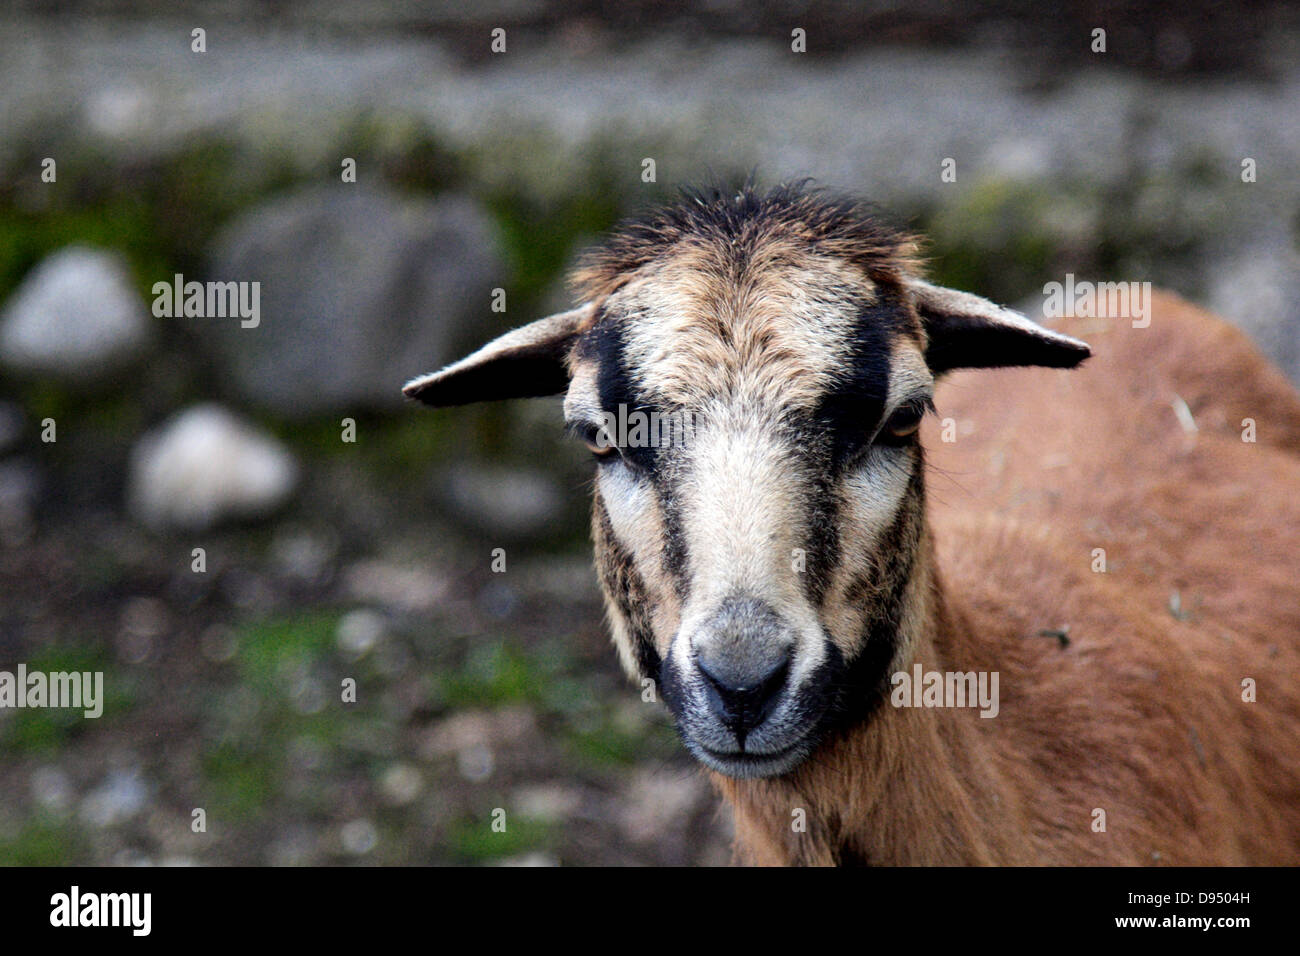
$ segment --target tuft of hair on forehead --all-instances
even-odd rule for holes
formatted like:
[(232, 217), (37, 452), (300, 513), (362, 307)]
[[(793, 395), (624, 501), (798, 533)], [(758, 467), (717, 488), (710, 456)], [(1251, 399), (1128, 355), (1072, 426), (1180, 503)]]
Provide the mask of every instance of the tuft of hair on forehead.
[(569, 281), (582, 301), (598, 300), (617, 290), (641, 268), (665, 258), (684, 245), (716, 249), (738, 270), (768, 243), (785, 242), (857, 265), (873, 280), (891, 285), (919, 270), (919, 239), (884, 222), (866, 203), (810, 185), (811, 180), (797, 180), (760, 193), (751, 181), (730, 190), (719, 185), (683, 188), (678, 201), (654, 209), (644, 215), (620, 222), (602, 244), (585, 253)]

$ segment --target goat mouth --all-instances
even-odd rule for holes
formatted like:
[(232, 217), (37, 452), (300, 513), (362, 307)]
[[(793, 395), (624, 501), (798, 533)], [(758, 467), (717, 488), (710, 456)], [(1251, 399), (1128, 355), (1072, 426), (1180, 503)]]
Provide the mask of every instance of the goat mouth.
[(717, 750), (701, 744), (695, 744), (696, 755), (707, 767), (728, 776), (742, 778), (777, 776), (794, 768), (806, 755), (805, 741), (801, 740), (780, 750), (768, 752), (759, 752), (739, 750), (731, 751)]

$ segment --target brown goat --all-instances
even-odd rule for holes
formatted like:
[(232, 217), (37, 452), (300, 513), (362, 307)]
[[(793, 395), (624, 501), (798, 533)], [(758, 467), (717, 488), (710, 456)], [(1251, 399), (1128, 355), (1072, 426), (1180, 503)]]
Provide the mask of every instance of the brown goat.
[[(739, 860), (759, 864), (1250, 864), (1300, 862), (1300, 614), (1295, 582), (1300, 534), (1300, 397), (1236, 330), (1169, 295), (1155, 297), (1145, 329), (1125, 319), (1071, 319), (1049, 331), (976, 297), (934, 288), (918, 278), (912, 243), (849, 203), (791, 186), (768, 193), (702, 194), (616, 233), (576, 276), (584, 306), (515, 331), (451, 367), (408, 383), (406, 393), (436, 406), (566, 391), (565, 417), (598, 457), (593, 534), (615, 642), (628, 673), (662, 690), (683, 737), (734, 811)], [(928, 673), (996, 675), (1000, 698), (988, 720), (969, 706), (901, 706), (889, 688), (918, 666)], [(603, 424), (631, 409), (691, 423), (669, 444), (633, 441)], [(943, 418), (918, 428), (927, 407)]]

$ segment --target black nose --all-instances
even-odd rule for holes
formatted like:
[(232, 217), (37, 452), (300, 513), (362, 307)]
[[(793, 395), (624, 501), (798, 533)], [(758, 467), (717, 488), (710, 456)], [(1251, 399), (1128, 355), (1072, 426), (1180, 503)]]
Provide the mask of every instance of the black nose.
[(703, 659), (697, 661), (700, 670), (704, 676), (707, 701), (710, 709), (737, 737), (739, 744), (743, 748), (746, 736), (764, 722), (773, 710), (787, 679), (790, 663), (788, 653), (783, 653), (777, 661), (761, 668), (746, 667), (739, 671), (721, 666), (719, 661), (711, 665)]

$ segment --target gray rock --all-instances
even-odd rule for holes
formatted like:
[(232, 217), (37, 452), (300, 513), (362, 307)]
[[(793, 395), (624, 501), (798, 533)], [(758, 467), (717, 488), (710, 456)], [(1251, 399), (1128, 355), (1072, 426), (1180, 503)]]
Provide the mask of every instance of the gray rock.
[(529, 538), (541, 534), (564, 512), (565, 502), (557, 482), (544, 473), (527, 469), (470, 465), (458, 465), (449, 470), (440, 495), (444, 505), (457, 521), (505, 539)]
[(1243, 254), (1210, 267), (1209, 307), (1235, 322), (1254, 339), (1263, 352), (1273, 359), (1294, 382), (1300, 383), (1300, 254), (1282, 242), (1251, 249)]
[(218, 406), (207, 404), (186, 409), (140, 440), (132, 452), (128, 493), (131, 510), (153, 528), (203, 529), (227, 520), (265, 516), (284, 503), (296, 483), (298, 470), (292, 456), (278, 442)]
[(95, 378), (117, 371), (144, 352), (151, 333), (145, 304), (133, 286), (127, 266), (119, 254), (82, 246), (70, 246), (50, 255), (27, 275), (0, 316), (0, 362), (17, 372), (76, 380)]
[(448, 362), (460, 331), (489, 315), (491, 287), (506, 284), (487, 217), (473, 202), (459, 197), (414, 201), (385, 190), (344, 183), (303, 191), (262, 207), (233, 223), (216, 241), (210, 267), (212, 280), (260, 281), (261, 322), (253, 329), (231, 319), (190, 319), (203, 338), (211, 344), (238, 394), (256, 405), (290, 417), (350, 411), (360, 406), (400, 408), (402, 381)]
[(17, 546), (27, 541), (35, 531), (35, 507), (40, 488), (40, 475), (35, 463), (23, 458), (12, 457), (0, 461), (0, 541), (7, 546)]

